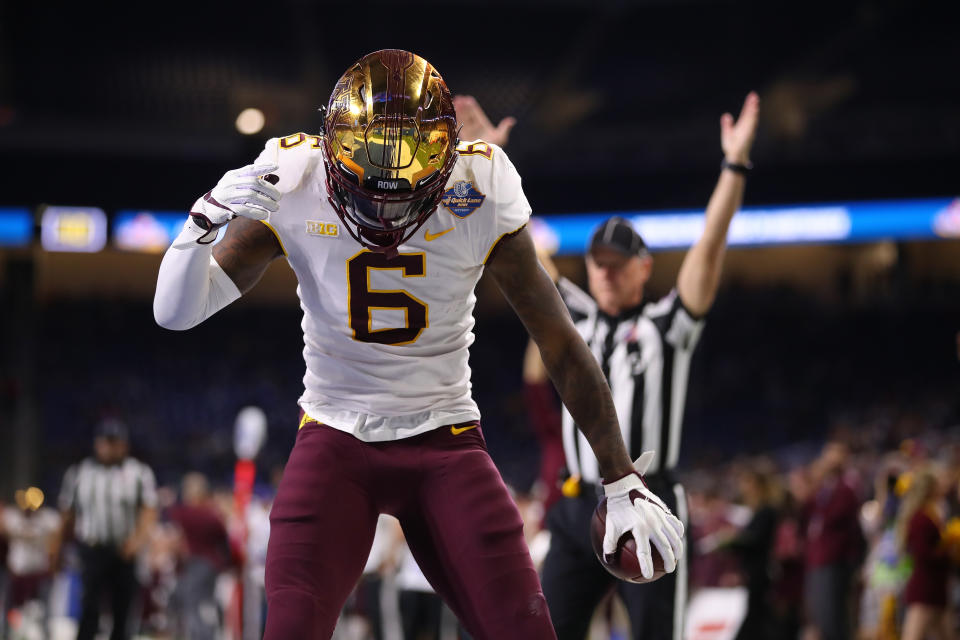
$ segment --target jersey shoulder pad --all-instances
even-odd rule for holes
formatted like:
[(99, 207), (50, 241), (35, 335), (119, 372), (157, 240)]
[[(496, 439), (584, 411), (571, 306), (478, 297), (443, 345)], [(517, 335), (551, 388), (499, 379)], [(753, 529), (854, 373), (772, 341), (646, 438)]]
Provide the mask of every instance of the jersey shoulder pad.
[(278, 167), (277, 173), (280, 179), (276, 186), (283, 193), (288, 193), (298, 188), (303, 181), (303, 177), (313, 172), (322, 161), (322, 138), (318, 135), (311, 135), (301, 132), (278, 138), (269, 139), (257, 163), (275, 163)]
[(481, 140), (466, 142), (460, 142), (457, 147), (459, 156), (453, 176), (456, 180), (465, 180), (471, 182), (478, 191), (488, 194), (497, 190), (498, 184), (504, 176), (505, 172), (516, 172), (501, 147)]
[(496, 145), (479, 139), (472, 141), (460, 141), (457, 146), (457, 151), (460, 157), (478, 156), (492, 161), (495, 151), (502, 151), (502, 149)]

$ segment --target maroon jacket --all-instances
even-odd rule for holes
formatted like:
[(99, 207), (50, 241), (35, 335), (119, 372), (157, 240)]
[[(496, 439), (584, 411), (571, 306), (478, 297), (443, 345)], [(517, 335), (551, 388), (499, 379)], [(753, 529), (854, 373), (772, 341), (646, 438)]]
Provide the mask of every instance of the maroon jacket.
[(179, 525), (183, 533), (187, 546), (188, 555), (206, 559), (218, 570), (224, 569), (229, 560), (229, 543), (227, 531), (218, 513), (210, 506), (175, 505), (169, 509), (168, 514), (169, 519)]
[(862, 560), (865, 542), (859, 522), (859, 500), (856, 493), (842, 477), (827, 478), (808, 505), (808, 523), (806, 529), (806, 567), (811, 568), (841, 564), (854, 565)]
[(907, 604), (917, 603), (937, 607), (945, 607), (947, 599), (949, 562), (941, 543), (941, 532), (936, 522), (921, 508), (912, 517), (908, 524), (906, 540), (906, 549), (913, 562), (913, 570), (904, 591), (904, 599)]
[(547, 492), (544, 501), (544, 511), (548, 510), (562, 495), (560, 488), (560, 473), (565, 464), (565, 456), (563, 448), (561, 426), (561, 415), (552, 385), (548, 380), (540, 383), (524, 383), (524, 394), (529, 421), (540, 445), (541, 458), (540, 469), (540, 479)]

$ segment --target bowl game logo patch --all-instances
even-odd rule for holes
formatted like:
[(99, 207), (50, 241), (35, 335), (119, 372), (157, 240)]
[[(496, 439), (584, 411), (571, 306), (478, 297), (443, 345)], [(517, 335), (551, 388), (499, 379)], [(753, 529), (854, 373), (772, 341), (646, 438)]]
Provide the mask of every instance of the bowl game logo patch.
[(441, 204), (448, 209), (451, 213), (460, 218), (464, 218), (468, 216), (481, 206), (486, 196), (475, 189), (472, 182), (460, 180), (454, 183), (452, 187), (444, 192), (441, 199)]

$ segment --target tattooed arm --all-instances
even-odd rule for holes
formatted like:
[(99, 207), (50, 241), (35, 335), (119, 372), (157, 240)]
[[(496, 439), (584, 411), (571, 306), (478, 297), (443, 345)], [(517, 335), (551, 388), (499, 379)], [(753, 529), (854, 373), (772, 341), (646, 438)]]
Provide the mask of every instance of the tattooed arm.
[(570, 413), (590, 444), (598, 460), (603, 477), (609, 480), (616, 479), (634, 470), (625, 447), (609, 388), (597, 362), (577, 331), (551, 279), (540, 265), (529, 232), (524, 229), (513, 236), (503, 238), (495, 248), (495, 252), (487, 262), (487, 268), (538, 346), (548, 373)]
[(238, 217), (228, 226), (223, 240), (213, 247), (213, 257), (242, 293), (247, 293), (260, 279), (272, 261), (284, 254), (276, 237), (266, 225), (258, 221)]
[(214, 247), (196, 242), (201, 230), (192, 229), (189, 222), (167, 251), (161, 264), (154, 301), (154, 316), (159, 325), (172, 330), (184, 330), (195, 326), (250, 290), (260, 279), (271, 261), (282, 255), (282, 250), (274, 234), (262, 223), (239, 216), (229, 224), (222, 241)]

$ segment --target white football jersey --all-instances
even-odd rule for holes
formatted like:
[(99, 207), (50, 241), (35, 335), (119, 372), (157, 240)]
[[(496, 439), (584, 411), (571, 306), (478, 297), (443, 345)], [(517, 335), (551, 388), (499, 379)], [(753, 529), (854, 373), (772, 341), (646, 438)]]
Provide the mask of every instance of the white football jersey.
[(281, 198), (278, 209), (266, 223), (276, 234), (299, 282), (297, 290), (303, 312), (305, 391), (298, 402), (309, 417), (367, 441), (393, 440), (412, 436), (445, 425), (479, 419), (480, 414), (472, 396), (467, 350), (473, 341), (475, 287), (498, 240), (526, 225), (531, 211), (515, 169), (500, 147), (480, 141), (460, 144), (457, 161), (438, 209), (411, 239), (399, 247), (399, 256), (388, 261), (384, 254), (368, 251), (352, 238), (328, 201), (320, 138), (302, 133), (269, 141), (256, 163), (277, 162)]

